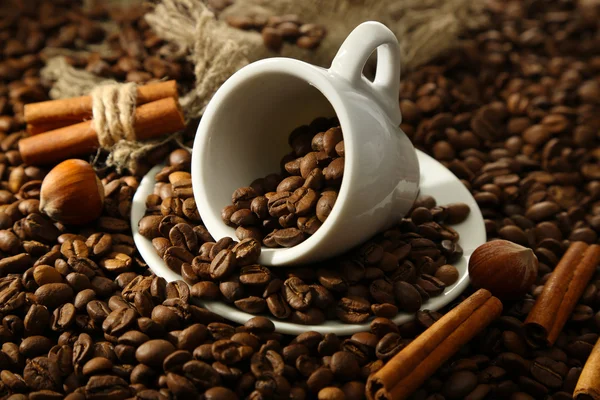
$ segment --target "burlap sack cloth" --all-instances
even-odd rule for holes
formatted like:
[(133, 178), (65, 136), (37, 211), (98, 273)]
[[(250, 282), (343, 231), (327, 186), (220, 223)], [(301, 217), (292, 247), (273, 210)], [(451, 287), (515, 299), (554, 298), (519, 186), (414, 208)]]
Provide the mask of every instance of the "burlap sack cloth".
[[(181, 96), (180, 102), (187, 119), (199, 118), (212, 96), (222, 83), (236, 71), (253, 61), (274, 56), (292, 57), (325, 67), (329, 66), (339, 47), (348, 34), (360, 23), (369, 20), (380, 21), (389, 27), (399, 39), (401, 46), (401, 61), (403, 70), (409, 70), (425, 63), (450, 50), (458, 44), (462, 32), (476, 27), (485, 22), (482, 2), (469, 0), (238, 0), (217, 16), (200, 0), (161, 0), (145, 18), (158, 36), (170, 43), (169, 50), (188, 56), (195, 66), (196, 83), (194, 88)], [(278, 54), (266, 48), (259, 32), (245, 31), (230, 27), (224, 21), (228, 15), (269, 15), (297, 14), (306, 22), (322, 24), (327, 28), (327, 36), (316, 50), (305, 50), (287, 42)], [(43, 78), (55, 81), (49, 96), (56, 98), (76, 96), (89, 93), (93, 86), (107, 82), (87, 72), (70, 67), (62, 58), (51, 59), (42, 73)], [(106, 165), (130, 169), (163, 140), (143, 143), (122, 141), (114, 145)]]

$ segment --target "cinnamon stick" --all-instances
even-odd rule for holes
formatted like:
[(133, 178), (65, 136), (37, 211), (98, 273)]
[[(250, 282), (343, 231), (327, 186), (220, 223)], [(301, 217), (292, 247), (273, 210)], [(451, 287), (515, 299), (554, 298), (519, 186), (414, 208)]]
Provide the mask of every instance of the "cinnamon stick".
[(525, 335), (528, 342), (533, 346), (553, 345), (594, 273), (597, 266), (600, 262), (600, 245), (594, 245), (590, 246), (583, 242), (573, 242), (554, 270), (550, 278), (545, 284), (542, 292), (536, 301), (525, 322)]
[[(97, 135), (93, 128), (91, 120), (26, 138), (19, 141), (19, 149), (24, 162), (31, 165), (39, 165), (50, 164), (70, 158), (91, 153), (100, 146)], [(135, 112), (134, 129), (138, 140), (148, 139), (182, 130), (185, 126), (183, 116), (177, 101), (172, 96), (137, 107)]]
[(438, 368), (464, 345), (502, 313), (502, 303), (488, 291), (484, 289), (480, 289), (459, 305), (445, 315), (395, 356), (381, 369), (370, 377), (367, 383), (366, 392), (368, 400), (398, 400), (405, 399), (430, 377)]
[(574, 391), (573, 396), (574, 400), (600, 400), (600, 339), (598, 339), (582, 370)]
[[(24, 108), (24, 114), (25, 122), (29, 125), (27, 130), (34, 134), (44, 132), (42, 129), (47, 128), (54, 129), (66, 126), (92, 118), (92, 96), (81, 96), (72, 98), (53, 100), (35, 103), (26, 104)], [(137, 99), (136, 104), (140, 105), (152, 102), (161, 99), (171, 97), (177, 99), (178, 97), (176, 81), (172, 80), (170, 81), (153, 83), (137, 87)]]
[[(27, 124), (26, 127), (27, 133), (30, 135), (34, 135), (56, 129), (73, 124), (75, 121), (69, 121), (64, 120), (60, 121), (35, 124)], [(84, 121), (82, 119), (80, 122)]]

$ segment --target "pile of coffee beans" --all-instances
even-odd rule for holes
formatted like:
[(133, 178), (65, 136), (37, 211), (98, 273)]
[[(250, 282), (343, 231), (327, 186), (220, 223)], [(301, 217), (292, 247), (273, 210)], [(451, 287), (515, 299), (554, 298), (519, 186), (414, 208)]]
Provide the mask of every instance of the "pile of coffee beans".
[[(318, 325), (327, 320), (337, 320), (347, 323), (362, 323), (372, 316), (393, 317), (399, 312), (415, 313), (431, 297), (438, 296), (458, 279), (458, 271), (452, 264), (462, 256), (458, 233), (446, 224), (456, 224), (464, 221), (471, 211), (463, 202), (438, 207), (434, 198), (425, 196), (418, 199), (409, 215), (392, 228), (377, 235), (359, 247), (334, 259), (300, 268), (270, 268), (257, 264), (262, 244), (251, 234), (237, 242), (230, 238), (213, 239), (202, 224), (191, 190), (190, 155), (182, 149), (171, 153), (170, 164), (157, 173), (154, 193), (148, 196), (146, 216), (139, 221), (139, 233), (151, 240), (158, 254), (172, 270), (182, 275), (183, 279), (192, 286), (191, 296), (199, 300), (220, 300), (251, 314), (268, 313), (274, 317), (302, 324)], [(312, 209), (306, 207), (306, 215), (317, 208), (315, 219), (319, 217), (319, 206), (327, 191), (317, 203), (318, 190), (322, 184), (314, 186), (315, 171), (327, 181), (332, 163), (344, 157), (335, 158), (322, 172), (316, 165), (316, 150), (328, 154), (342, 142), (340, 128), (330, 128), (313, 136), (309, 126), (296, 129), (289, 140), (298, 147), (295, 156), (305, 153), (310, 142), (314, 151), (284, 164), (288, 173), (303, 171), (301, 176), (293, 175), (282, 180), (269, 177), (255, 181), (252, 186), (235, 190), (236, 205), (225, 208), (230, 220), (242, 220), (236, 216), (243, 213), (245, 220), (254, 219), (253, 225), (260, 224), (259, 216), (276, 208), (272, 198), (287, 196), (288, 201), (282, 205), (285, 212), (294, 217), (287, 207), (292, 206), (299, 208), (298, 203), (288, 200), (300, 192), (313, 194)], [(271, 236), (278, 240), (277, 232), (293, 231), (302, 232), (296, 228), (286, 228), (267, 235), (263, 243)], [(260, 196), (269, 180), (277, 191)], [(261, 200), (264, 210), (257, 209), (256, 202)], [(312, 127), (319, 121), (327, 122), (326, 118), (313, 121)]]
[(302, 242), (317, 231), (330, 214), (337, 199), (343, 177), (345, 158), (343, 137), (337, 118), (317, 118), (308, 125), (300, 126), (292, 131), (287, 140), (293, 150), (281, 159), (281, 174), (271, 174), (253, 181), (249, 186), (236, 189), (232, 195), (232, 205), (226, 206), (222, 211), (222, 219), (228, 225), (236, 227), (236, 236), (241, 240), (250, 237), (262, 242), (266, 247), (292, 247)]
[[(169, 284), (151, 274), (132, 242), (129, 223), (130, 200), (138, 184), (137, 178), (99, 171), (108, 196), (101, 219), (79, 229), (55, 223), (38, 212), (39, 186), (47, 170), (22, 164), (16, 143), (25, 135), (22, 115), (23, 103), (47, 99), (48, 83), (38, 77), (49, 47), (66, 47), (69, 62), (85, 68), (94, 53), (72, 53), (100, 39), (82, 32), (100, 26), (110, 38), (107, 21), (132, 28), (149, 54), (181, 66), (184, 85), (189, 65), (183, 58), (170, 61), (158, 55), (163, 44), (148, 48), (154, 42), (138, 11), (108, 12), (100, 5), (92, 12), (74, 1), (8, 0), (0, 2), (0, 213), (0, 397), (13, 399), (175, 399), (198, 396), (203, 399), (363, 399), (366, 377), (471, 292), (471, 288), (439, 312), (417, 311), (415, 320), (399, 326), (380, 316), (372, 320), (370, 330), (347, 337), (309, 332), (294, 337), (276, 334), (268, 320), (259, 316), (238, 327), (190, 302), (194, 292), (180, 281)], [(473, 193), (484, 214), (489, 237), (504, 237), (532, 248), (541, 262), (537, 282), (525, 298), (504, 304), (503, 315), (450, 359), (412, 396), (412, 400), (571, 399), (575, 383), (600, 333), (600, 273), (595, 274), (554, 346), (534, 349), (524, 341), (522, 324), (549, 275), (572, 239), (597, 244), (600, 231), (600, 179), (598, 175), (600, 114), (600, 19), (593, 1), (486, 1), (489, 24), (465, 34), (462, 46), (447, 57), (404, 75), (400, 97), (404, 120), (402, 127), (416, 145), (445, 163)], [(159, 188), (161, 201), (175, 194), (184, 201), (173, 203), (203, 236), (185, 169), (175, 166), (174, 184), (163, 177)], [(161, 75), (137, 57), (141, 64), (132, 70), (145, 77)], [(170, 166), (184, 162), (190, 155), (179, 149), (170, 156)], [(112, 40), (112, 48), (123, 58), (127, 40)], [(434, 274), (441, 282), (454, 276), (442, 265)], [(416, 206), (410, 217), (415, 223), (427, 213)], [(418, 204), (431, 212), (434, 223), (437, 210), (431, 204)]]
[(279, 51), (285, 42), (290, 42), (303, 49), (314, 49), (318, 47), (326, 35), (326, 28), (322, 25), (311, 23), (304, 23), (298, 15), (292, 14), (278, 16), (250, 15), (231, 15), (227, 16), (226, 21), (229, 25), (235, 28), (245, 30), (256, 30), (261, 32), (264, 45), (268, 48), (274, 51)]

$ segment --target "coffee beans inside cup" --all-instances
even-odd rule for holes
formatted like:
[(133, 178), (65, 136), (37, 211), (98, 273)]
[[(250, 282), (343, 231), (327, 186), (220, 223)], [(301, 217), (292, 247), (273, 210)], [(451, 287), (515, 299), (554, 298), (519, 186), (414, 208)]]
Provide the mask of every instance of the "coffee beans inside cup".
[(308, 125), (301, 126), (293, 130), (289, 136), (288, 141), (292, 151), (281, 159), (281, 174), (271, 174), (253, 181), (249, 186), (236, 189), (232, 195), (232, 204), (222, 209), (222, 219), (226, 224), (236, 227), (236, 235), (239, 239), (254, 238), (267, 247), (292, 247), (302, 242), (315, 233), (325, 221), (331, 212), (337, 198), (343, 177), (345, 157), (343, 135), (337, 118), (326, 118), (322, 117), (314, 120)]

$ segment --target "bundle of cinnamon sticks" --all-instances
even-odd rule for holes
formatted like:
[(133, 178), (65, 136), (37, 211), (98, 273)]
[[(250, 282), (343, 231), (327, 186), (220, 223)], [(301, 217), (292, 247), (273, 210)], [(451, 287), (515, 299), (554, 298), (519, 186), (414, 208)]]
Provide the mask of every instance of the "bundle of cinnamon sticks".
[[(19, 148), (23, 161), (31, 165), (42, 165), (55, 163), (63, 160), (88, 154), (99, 148), (100, 144), (91, 120), (92, 116), (93, 102), (91, 95), (73, 98), (54, 100), (25, 105), (24, 114), (28, 132), (30, 136), (19, 141)], [(178, 95), (176, 81), (165, 81), (137, 87), (137, 96), (133, 127), (138, 140), (145, 140), (176, 132), (183, 129), (185, 125), (184, 118), (178, 103)]]
[(369, 400), (401, 400), (407, 398), (435, 372), (438, 368), (464, 345), (500, 315), (503, 307), (501, 302), (488, 291), (484, 289), (480, 289), (452, 310), (446, 314), (395, 356), (381, 369), (370, 377), (367, 383), (366, 393)]

